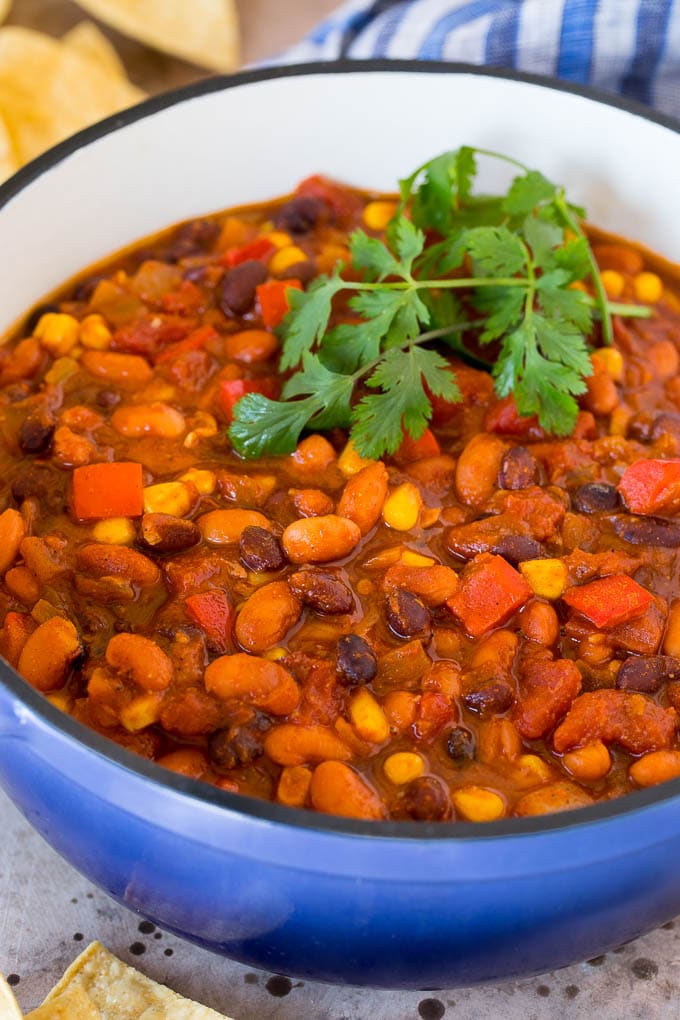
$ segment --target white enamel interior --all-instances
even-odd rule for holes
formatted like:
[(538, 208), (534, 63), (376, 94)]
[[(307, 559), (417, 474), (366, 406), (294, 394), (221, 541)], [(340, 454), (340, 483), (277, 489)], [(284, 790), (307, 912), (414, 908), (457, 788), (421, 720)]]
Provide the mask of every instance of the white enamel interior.
[[(641, 241), (680, 262), (680, 208), (677, 169), (680, 164), (680, 135), (639, 116), (548, 87), (463, 73), (371, 72), (358, 70), (283, 78), (241, 85), (176, 103), (86, 145), (39, 176), (0, 210), (0, 237), (4, 256), (0, 284), (0, 330), (7, 328), (30, 305), (84, 266), (177, 220), (236, 204), (262, 200), (287, 192), (303, 177), (318, 171), (367, 188), (393, 189), (396, 179), (439, 152), (465, 143), (495, 149), (516, 157), (567, 186), (569, 197), (585, 206), (592, 222)], [(483, 186), (494, 185), (493, 170), (485, 170)]]

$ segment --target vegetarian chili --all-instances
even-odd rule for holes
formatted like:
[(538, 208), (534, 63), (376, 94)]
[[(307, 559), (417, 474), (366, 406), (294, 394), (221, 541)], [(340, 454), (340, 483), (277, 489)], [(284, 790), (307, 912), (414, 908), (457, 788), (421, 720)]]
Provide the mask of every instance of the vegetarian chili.
[[(520, 416), (513, 394), (498, 396), (491, 374), (459, 353), (439, 350), (456, 399), (430, 392), (431, 422), (404, 432), (393, 452), (367, 458), (343, 427), (318, 425), (288, 453), (245, 459), (228, 438), (243, 398), (258, 394), (265, 409), (281, 397), (280, 328), (297, 299), (349, 261), (352, 230), (383, 241), (399, 204), (314, 176), (287, 199), (195, 220), (145, 242), (71, 285), (29, 317), (0, 350), (0, 470), (4, 510), (0, 516), (0, 653), (44, 697), (95, 731), (167, 768), (237, 793), (360, 819), (487, 820), (576, 808), (680, 775), (680, 585), (677, 568), (680, 545), (680, 298), (672, 278), (630, 243), (591, 234), (600, 274), (568, 284), (571, 292), (644, 306), (649, 318), (612, 314), (613, 345), (601, 347), (602, 325), (591, 325), (588, 370), (569, 435), (555, 436), (536, 415)], [(361, 324), (342, 294), (331, 308), (331, 325)], [(362, 280), (352, 265), (336, 279)]]

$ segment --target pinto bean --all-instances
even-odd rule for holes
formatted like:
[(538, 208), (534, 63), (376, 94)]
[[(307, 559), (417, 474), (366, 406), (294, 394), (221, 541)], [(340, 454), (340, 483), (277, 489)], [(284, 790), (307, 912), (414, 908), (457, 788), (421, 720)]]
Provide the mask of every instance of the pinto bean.
[(334, 509), (334, 502), (328, 495), (321, 490), (317, 489), (292, 489), (288, 491), (292, 499), (293, 504), (300, 515), (306, 517), (327, 515), (333, 513)]
[(538, 465), (533, 455), (528, 448), (521, 446), (516, 446), (507, 451), (503, 456), (500, 465), (498, 476), (498, 486), (503, 489), (508, 489), (512, 490), (526, 488), (534, 484), (537, 475)]
[(174, 672), (172, 662), (167, 654), (152, 640), (137, 634), (121, 633), (113, 636), (108, 643), (105, 656), (109, 666), (117, 672), (128, 678), (139, 687), (147, 691), (161, 691), (167, 689), (173, 680)]
[(352, 753), (346, 743), (329, 727), (317, 724), (299, 725), (285, 723), (272, 728), (265, 738), (265, 751), (272, 760), (284, 766), (294, 766), (331, 760), (344, 761), (351, 759)]
[(200, 541), (201, 535), (199, 528), (192, 522), (164, 513), (149, 513), (142, 517), (141, 526), (142, 538), (145, 545), (157, 552), (178, 552), (196, 545)]
[(120, 434), (127, 437), (135, 438), (143, 436), (155, 436), (161, 438), (177, 438), (184, 434), (186, 426), (184, 416), (174, 408), (167, 404), (160, 402), (149, 404), (140, 404), (118, 407), (111, 417), (111, 423), (114, 429)]
[(364, 537), (379, 521), (383, 505), (387, 496), (389, 476), (386, 468), (382, 461), (377, 461), (363, 468), (349, 479), (345, 485), (337, 507), (338, 515), (354, 522), (359, 528)]
[(380, 797), (354, 769), (340, 761), (331, 760), (323, 762), (317, 766), (313, 773), (309, 790), (312, 804), (315, 809), (323, 813), (346, 817), (376, 820), (386, 817), (385, 807)]
[(497, 436), (486, 433), (479, 433), (471, 439), (461, 453), (457, 464), (455, 481), (457, 494), (462, 502), (473, 507), (481, 506), (492, 494), (496, 486), (502, 458), (506, 450), (506, 444)]
[(207, 690), (223, 701), (236, 700), (243, 701), (273, 715), (287, 715), (297, 707), (300, 699), (300, 690), (292, 674), (279, 663), (243, 653), (238, 653), (220, 657), (212, 662), (205, 671), (205, 685)]
[(183, 748), (164, 755), (157, 759), (157, 764), (177, 774), (194, 779), (200, 779), (207, 773), (209, 765), (206, 756), (200, 751), (194, 748)]
[(7, 508), (0, 516), (0, 574), (4, 574), (13, 563), (19, 552), (20, 546), (25, 536), (25, 526), (23, 518), (19, 512), (11, 508)]
[(363, 683), (371, 680), (377, 675), (377, 658), (367, 641), (355, 634), (346, 634), (339, 639), (337, 648), (336, 669), (342, 681), (353, 683)]
[(620, 502), (619, 493), (615, 486), (605, 483), (588, 483), (580, 486), (572, 496), (572, 505), (577, 512), (590, 514), (602, 511), (610, 511), (616, 509)]
[(647, 657), (630, 657), (624, 661), (618, 672), (616, 680), (616, 687), (621, 690), (648, 693), (655, 693), (663, 683), (680, 679), (680, 660), (666, 655), (654, 655)]
[(419, 598), (426, 605), (433, 608), (441, 605), (453, 595), (458, 585), (458, 576), (452, 568), (441, 565), (423, 566), (411, 566), (401, 563), (397, 563), (388, 570), (383, 580), (383, 587), (388, 590), (392, 588), (404, 589)]
[(53, 616), (40, 625), (28, 638), (24, 645), (18, 660), (17, 670), (26, 681), (41, 692), (48, 692), (62, 687), (66, 680), (72, 664), (81, 652), (81, 644), (75, 627), (70, 621), (59, 616)]
[(656, 517), (643, 517), (620, 516), (612, 520), (613, 529), (617, 535), (632, 544), (654, 546), (664, 548), (675, 548), (680, 546), (680, 523)]
[(452, 814), (452, 807), (449, 791), (441, 780), (433, 776), (423, 776), (412, 781), (405, 789), (401, 799), (401, 808), (407, 817), (420, 821), (444, 821), (450, 818)]
[(295, 564), (312, 563), (324, 563), (343, 558), (351, 553), (361, 538), (360, 528), (351, 520), (335, 515), (326, 515), (318, 517), (306, 518), (294, 522), (285, 529), (282, 539), (284, 550), (290, 561)]
[(76, 553), (77, 564), (80, 569), (99, 578), (108, 576), (121, 577), (135, 585), (146, 587), (156, 584), (160, 578), (160, 571), (152, 561), (142, 554), (124, 546), (117, 546), (105, 544), (89, 544), (79, 548)]
[(431, 617), (429, 611), (423, 602), (411, 593), (400, 589), (396, 589), (387, 595), (386, 602), (386, 617), (388, 625), (395, 635), (402, 638), (428, 638), (431, 632)]
[(330, 615), (351, 613), (354, 608), (354, 599), (351, 589), (336, 572), (314, 569), (299, 570), (288, 577), (288, 583), (295, 596), (301, 600), (303, 604), (308, 606), (317, 612)]
[(249, 329), (227, 336), (224, 341), (225, 351), (228, 358), (247, 364), (262, 362), (271, 359), (279, 348), (277, 337), (273, 334), (265, 330)]
[(630, 777), (638, 786), (648, 787), (680, 776), (680, 751), (674, 750), (659, 750), (648, 753), (632, 764), (629, 770)]
[(286, 558), (278, 538), (265, 528), (251, 525), (244, 528), (239, 539), (239, 550), (241, 560), (247, 568), (255, 572), (272, 572), (280, 569), (286, 564)]
[(298, 472), (304, 474), (316, 474), (325, 470), (336, 460), (336, 453), (331, 443), (324, 437), (318, 434), (312, 434), (299, 442), (297, 447), (290, 457)]
[(153, 375), (152, 369), (146, 360), (138, 355), (106, 351), (86, 350), (81, 357), (81, 365), (88, 373), (98, 379), (124, 389), (134, 391), (146, 385), (151, 379)]
[(571, 810), (594, 803), (592, 799), (582, 788), (567, 780), (563, 780), (537, 788), (523, 795), (515, 805), (514, 814), (519, 817), (525, 817), (552, 813), (560, 811)]
[(266, 280), (268, 274), (266, 266), (258, 260), (247, 260), (230, 270), (224, 277), (220, 301), (220, 306), (225, 315), (230, 316), (234, 314), (239, 316), (243, 315), (251, 309), (254, 303), (256, 288)]
[(520, 618), (522, 631), (528, 639), (542, 645), (549, 647), (555, 644), (559, 638), (560, 630), (559, 620), (553, 606), (548, 603), (533, 600), (523, 610)]
[(245, 529), (254, 527), (271, 531), (270, 521), (262, 514), (257, 511), (240, 509), (227, 509), (225, 510), (213, 510), (199, 517), (197, 523), (203, 537), (207, 542), (217, 545), (224, 545), (238, 543)]
[(237, 618), (235, 628), (236, 637), (241, 646), (252, 652), (260, 652), (270, 649), (283, 640), (288, 632), (299, 620), (302, 610), (301, 601), (294, 595), (286, 581), (275, 581), (258, 588), (246, 601)]

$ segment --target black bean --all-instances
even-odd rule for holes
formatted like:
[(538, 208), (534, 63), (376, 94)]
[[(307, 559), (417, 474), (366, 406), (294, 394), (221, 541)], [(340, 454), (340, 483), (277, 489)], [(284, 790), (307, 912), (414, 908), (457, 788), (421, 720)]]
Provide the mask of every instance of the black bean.
[(271, 725), (271, 721), (262, 713), (256, 713), (250, 721), (224, 729), (216, 731), (210, 738), (208, 744), (208, 752), (212, 761), (221, 768), (229, 769), (248, 764), (260, 757), (264, 751), (264, 735)]
[(60, 305), (53, 303), (43, 303), (34, 307), (28, 315), (24, 323), (23, 330), (24, 335), (28, 336), (33, 334), (34, 330), (42, 316), (49, 313), (60, 313)]
[(644, 657), (632, 656), (625, 660), (619, 670), (616, 680), (616, 687), (621, 690), (648, 693), (655, 693), (665, 681), (674, 681), (680, 679), (680, 661), (672, 656), (658, 655)]
[(449, 756), (456, 762), (462, 762), (473, 758), (475, 753), (475, 739), (473, 734), (469, 730), (459, 726), (451, 730), (448, 734), (446, 740), (446, 749)]
[(506, 452), (501, 461), (498, 477), (498, 487), (507, 490), (515, 490), (529, 487), (535, 482), (537, 475), (537, 462), (529, 450), (523, 446), (516, 446)]
[(241, 561), (249, 569), (255, 572), (272, 572), (280, 569), (286, 564), (286, 558), (278, 538), (268, 530), (257, 526), (248, 526), (242, 531), (239, 542), (239, 549)]
[(101, 281), (109, 278), (102, 274), (94, 274), (86, 277), (77, 284), (73, 292), (73, 300), (81, 302), (88, 302), (92, 296), (98, 285)]
[(174, 262), (187, 257), (205, 252), (211, 248), (219, 233), (219, 228), (218, 224), (210, 220), (197, 219), (181, 225), (177, 230), (165, 256), (167, 261)]
[(654, 546), (665, 548), (674, 548), (680, 546), (680, 522), (671, 521), (662, 518), (648, 517), (644, 518), (621, 516), (612, 521), (614, 530), (619, 537), (632, 544)]
[(341, 637), (338, 642), (337, 648), (336, 669), (341, 678), (352, 683), (359, 683), (371, 681), (377, 675), (377, 659), (370, 645), (358, 635), (350, 633)]
[(386, 617), (388, 625), (394, 634), (401, 638), (429, 637), (431, 630), (431, 615), (428, 609), (421, 600), (411, 593), (400, 589), (396, 589), (388, 594), (386, 601)]
[(291, 199), (279, 208), (274, 216), (274, 223), (276, 227), (295, 235), (301, 235), (309, 232), (322, 220), (328, 220), (329, 208), (321, 199), (310, 196), (299, 196)]
[(516, 565), (521, 562), (542, 557), (546, 551), (538, 541), (528, 536), (518, 535), (508, 535), (502, 537), (492, 546), (491, 551), (496, 554), (504, 557), (509, 563)]
[(664, 412), (660, 414), (654, 419), (651, 430), (651, 439), (654, 441), (669, 436), (680, 440), (680, 414)]
[(191, 521), (182, 519), (172, 515), (163, 513), (149, 513), (142, 516), (141, 531), (143, 544), (157, 552), (178, 552), (192, 547), (200, 541), (201, 533), (197, 525)]
[(19, 446), (24, 453), (39, 454), (46, 452), (51, 443), (54, 430), (54, 423), (43, 414), (29, 414), (21, 424), (19, 434)]
[(201, 282), (206, 275), (208, 266), (204, 264), (200, 265), (195, 265), (187, 267), (183, 272), (182, 276), (184, 280), (186, 280), (197, 283)]
[(450, 792), (439, 779), (431, 776), (425, 776), (413, 780), (405, 789), (402, 796), (401, 803), (403, 810), (408, 817), (420, 821), (443, 821), (451, 818), (452, 810)]
[(589, 514), (601, 511), (612, 511), (619, 505), (619, 495), (616, 487), (607, 483), (587, 483), (578, 488), (572, 497), (572, 504), (574, 509), (579, 512)]
[(284, 270), (280, 277), (283, 279), (297, 279), (303, 284), (309, 283), (316, 275), (316, 265), (310, 258), (305, 260), (292, 264)]
[(306, 605), (318, 612), (331, 615), (351, 613), (354, 608), (354, 599), (351, 589), (337, 574), (329, 570), (306, 569), (294, 572), (288, 579), (289, 586), (295, 595)]
[(507, 682), (501, 680), (482, 683), (469, 689), (464, 695), (463, 700), (467, 707), (483, 715), (501, 713), (506, 711), (512, 704), (514, 700), (513, 690)]
[(120, 402), (122, 398), (120, 394), (113, 390), (100, 390), (96, 397), (96, 401), (99, 406), (105, 409), (108, 409), (115, 406)]
[(248, 260), (231, 269), (226, 275), (223, 282), (220, 304), (221, 309), (228, 315), (234, 314), (242, 315), (249, 311), (254, 302), (256, 287), (264, 282), (267, 277), (267, 270), (263, 263), (257, 260)]

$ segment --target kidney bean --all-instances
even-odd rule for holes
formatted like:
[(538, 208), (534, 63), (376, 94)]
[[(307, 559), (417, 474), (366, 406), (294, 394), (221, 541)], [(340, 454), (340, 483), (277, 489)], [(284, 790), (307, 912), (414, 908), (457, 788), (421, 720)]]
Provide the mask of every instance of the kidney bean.
[(290, 455), (290, 459), (297, 472), (306, 475), (316, 475), (329, 467), (336, 459), (336, 452), (330, 441), (323, 436), (315, 433), (306, 437), (299, 442), (294, 452)]
[(145, 359), (138, 355), (106, 351), (86, 350), (82, 355), (80, 361), (83, 368), (94, 377), (127, 390), (137, 390), (149, 383), (153, 375), (151, 367)]
[(149, 404), (140, 404), (124, 406), (117, 408), (111, 417), (111, 425), (120, 435), (135, 438), (147, 435), (171, 439), (180, 437), (184, 432), (186, 427), (185, 418), (179, 411), (167, 404), (160, 402)]
[(55, 428), (54, 422), (43, 413), (32, 413), (25, 418), (20, 427), (19, 434), (19, 446), (24, 453), (39, 454), (46, 452), (50, 446)]
[(73, 662), (81, 653), (80, 641), (75, 627), (70, 621), (59, 616), (54, 616), (41, 624), (30, 634), (18, 658), (17, 670), (26, 681), (38, 690), (48, 692), (63, 687)]
[(227, 357), (245, 364), (255, 363), (269, 360), (278, 350), (279, 346), (277, 338), (273, 333), (259, 329), (246, 329), (224, 338), (224, 349)]
[(265, 530), (269, 530), (271, 526), (267, 517), (257, 511), (240, 509), (212, 510), (199, 517), (197, 523), (204, 538), (207, 542), (217, 545), (224, 545), (239, 542), (241, 535), (246, 528), (256, 527)]
[(106, 650), (106, 661), (111, 668), (127, 677), (139, 687), (147, 691), (161, 691), (167, 689), (172, 682), (174, 674), (172, 662), (167, 654), (152, 640), (137, 634), (121, 633), (110, 638)]
[(640, 518), (636, 517), (621, 516), (613, 519), (612, 523), (615, 533), (629, 543), (639, 545), (647, 545), (665, 548), (674, 548), (680, 545), (680, 523), (661, 518), (651, 517)]
[(352, 756), (352, 752), (331, 727), (316, 724), (300, 725), (284, 723), (271, 729), (265, 739), (265, 751), (272, 760), (281, 765), (290, 766), (333, 760), (348, 761)]
[(242, 530), (239, 540), (239, 552), (242, 563), (249, 569), (255, 572), (273, 572), (281, 569), (286, 564), (286, 558), (278, 538), (264, 527), (249, 525)]
[(283, 534), (282, 543), (289, 560), (294, 564), (313, 563), (324, 563), (343, 558), (351, 553), (361, 538), (360, 528), (352, 521), (336, 515), (323, 516), (300, 519), (287, 526)]
[(288, 582), (292, 591), (303, 603), (317, 612), (330, 615), (351, 613), (354, 608), (354, 599), (351, 589), (335, 572), (312, 569), (298, 571), (289, 576)]
[(287, 715), (297, 707), (300, 699), (300, 690), (292, 674), (279, 663), (244, 653), (220, 656), (208, 666), (205, 672), (204, 682), (207, 690), (223, 701), (236, 700), (245, 702), (273, 715)]
[(536, 480), (538, 464), (529, 449), (523, 446), (516, 446), (507, 451), (503, 456), (500, 465), (498, 476), (498, 486), (503, 489), (509, 489), (513, 490), (526, 488), (534, 484)]
[(630, 777), (638, 786), (648, 787), (680, 776), (680, 751), (674, 750), (661, 750), (651, 752), (643, 756), (632, 764), (629, 770)]
[(311, 801), (314, 808), (320, 812), (344, 817), (377, 820), (385, 817), (385, 808), (379, 796), (354, 769), (340, 761), (329, 760), (318, 765), (313, 773), (309, 790)]
[(160, 578), (160, 571), (152, 561), (140, 553), (126, 547), (103, 544), (89, 544), (79, 548), (76, 553), (76, 560), (79, 568), (99, 578), (110, 576), (121, 577), (135, 585), (145, 587), (155, 585)]
[(386, 617), (389, 627), (396, 636), (403, 638), (428, 638), (431, 632), (431, 615), (424, 603), (414, 595), (398, 588), (386, 595)]
[(266, 280), (268, 274), (266, 266), (260, 260), (248, 260), (241, 263), (226, 273), (223, 283), (220, 301), (220, 307), (227, 316), (234, 314), (240, 316), (249, 311), (254, 303), (256, 288)]
[(619, 505), (620, 500), (618, 491), (615, 486), (605, 483), (588, 483), (580, 486), (572, 496), (572, 504), (575, 510), (581, 513), (595, 513), (599, 511), (612, 511)]
[(20, 546), (25, 536), (25, 526), (23, 518), (19, 512), (11, 508), (7, 508), (0, 516), (0, 574), (4, 574), (13, 563), (19, 552)]
[(463, 503), (475, 507), (481, 506), (493, 493), (497, 483), (501, 461), (506, 450), (506, 444), (497, 436), (486, 433), (481, 433), (474, 436), (462, 451), (457, 463), (455, 484), (458, 496)]
[(258, 588), (246, 601), (237, 618), (235, 628), (236, 637), (241, 646), (252, 652), (261, 652), (271, 648), (284, 639), (289, 630), (298, 622), (302, 611), (300, 600), (294, 595), (286, 581), (275, 581)]
[(668, 655), (653, 655), (648, 657), (630, 657), (624, 661), (619, 670), (616, 680), (616, 687), (621, 690), (648, 693), (655, 693), (663, 683), (680, 679), (680, 660)]
[(542, 558), (545, 554), (544, 546), (534, 539), (524, 535), (506, 535), (497, 540), (490, 548), (491, 553), (503, 556), (508, 562), (515, 566), (526, 560)]
[(141, 525), (142, 539), (145, 545), (157, 552), (177, 552), (192, 547), (200, 541), (201, 536), (200, 529), (193, 522), (163, 513), (149, 513), (142, 517)]
[(264, 752), (264, 735), (271, 727), (271, 721), (262, 712), (256, 712), (250, 720), (244, 723), (219, 730), (212, 734), (208, 742), (208, 752), (211, 760), (221, 768), (230, 769), (249, 764), (261, 756)]
[(372, 680), (377, 674), (377, 659), (371, 647), (366, 640), (355, 634), (347, 634), (340, 638), (337, 646), (336, 669), (341, 680), (352, 683), (363, 683)]
[(309, 232), (319, 223), (328, 219), (329, 215), (329, 207), (318, 198), (311, 196), (296, 196), (282, 205), (274, 214), (274, 224), (279, 229), (295, 235), (301, 235)]
[(548, 647), (556, 643), (560, 633), (560, 627), (558, 617), (553, 606), (547, 603), (534, 600), (528, 603), (521, 614), (521, 630), (529, 640)]
[(423, 776), (412, 781), (404, 790), (401, 800), (401, 807), (406, 815), (410, 818), (419, 821), (444, 821), (452, 817), (452, 808), (449, 790), (444, 785), (442, 781), (432, 776)]
[(503, 680), (492, 681), (472, 685), (463, 696), (463, 700), (468, 708), (483, 715), (503, 712), (510, 708), (514, 700), (514, 692), (509, 683)]
[(450, 758), (456, 762), (461, 763), (467, 760), (473, 759), (475, 754), (475, 739), (473, 734), (468, 730), (463, 727), (458, 726), (451, 730), (448, 734), (445, 742), (446, 750)]
[(327, 515), (333, 513), (335, 506), (333, 501), (330, 496), (318, 489), (289, 489), (289, 495), (291, 496), (294, 507), (300, 515), (306, 517)]
[(337, 507), (338, 515), (352, 521), (359, 527), (361, 534), (365, 536), (380, 519), (381, 511), (387, 495), (389, 476), (386, 468), (381, 460), (363, 468), (349, 479), (345, 485)]

